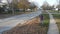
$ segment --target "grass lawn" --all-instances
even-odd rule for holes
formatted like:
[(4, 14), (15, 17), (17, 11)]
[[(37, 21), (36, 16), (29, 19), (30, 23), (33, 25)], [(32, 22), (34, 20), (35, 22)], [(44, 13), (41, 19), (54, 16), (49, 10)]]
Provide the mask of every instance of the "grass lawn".
[(50, 21), (49, 16), (48, 14), (43, 14), (44, 18), (44, 24), (45, 26), (49, 26), (49, 19)]
[(52, 10), (47, 10), (51, 13), (60, 13), (60, 11)]
[(53, 14), (54, 17), (57, 23), (55, 24), (57, 24), (59, 29), (59, 34), (60, 32), (60, 14)]
[[(42, 25), (41, 26), (39, 21), (40, 21), (40, 18), (39, 17), (34, 18), (32, 21), (29, 21), (29, 23), (25, 25), (22, 26), (17, 26), (18, 27), (12, 28), (13, 29), (3, 32), (3, 34), (47, 34), (47, 31), (48, 31), (48, 26), (49, 26), (49, 15), (48, 14), (43, 14), (44, 17), (44, 23), (43, 26)], [(36, 20), (36, 19), (38, 19)], [(37, 21), (37, 20), (39, 20)]]

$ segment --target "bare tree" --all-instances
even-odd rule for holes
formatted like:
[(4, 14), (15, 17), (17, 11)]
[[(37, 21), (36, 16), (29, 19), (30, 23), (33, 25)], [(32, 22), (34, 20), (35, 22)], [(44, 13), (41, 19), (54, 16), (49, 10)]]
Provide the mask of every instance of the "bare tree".
[(19, 0), (12, 0), (11, 4), (10, 5), (11, 9), (12, 7), (12, 12), (14, 16), (15, 11), (13, 10), (17, 7), (18, 1)]
[(37, 7), (34, 2), (31, 2), (30, 5), (30, 9), (33, 11), (36, 7), (37, 9)]
[(49, 6), (48, 2), (45, 1), (41, 7), (41, 9), (42, 7), (44, 11), (45, 10), (50, 8), (50, 4)]
[(60, 0), (56, 0), (58, 4), (60, 4)]
[(56, 0), (58, 4), (56, 8), (58, 8), (58, 12), (59, 14), (60, 6), (60, 0)]

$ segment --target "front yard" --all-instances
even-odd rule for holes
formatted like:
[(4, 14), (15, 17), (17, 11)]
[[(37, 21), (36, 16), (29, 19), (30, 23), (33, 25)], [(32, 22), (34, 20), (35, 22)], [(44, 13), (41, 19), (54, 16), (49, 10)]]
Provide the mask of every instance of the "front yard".
[(49, 15), (47, 14), (43, 14), (44, 18), (44, 19), (43, 23), (44, 22), (43, 26), (41, 25), (40, 24), (40, 17), (39, 16), (35, 18), (26, 22), (27, 23), (28, 22), (28, 24), (22, 26), (21, 27), (19, 23), (15, 28), (10, 29), (12, 30), (5, 31), (1, 34), (47, 34), (49, 23)]
[(60, 32), (60, 14), (53, 14), (54, 17), (57, 23), (56, 23), (59, 29), (59, 34)]

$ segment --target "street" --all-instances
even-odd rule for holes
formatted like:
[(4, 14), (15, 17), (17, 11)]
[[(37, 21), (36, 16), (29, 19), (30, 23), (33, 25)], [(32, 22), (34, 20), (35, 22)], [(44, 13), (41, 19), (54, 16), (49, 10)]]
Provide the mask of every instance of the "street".
[(31, 19), (40, 15), (41, 13), (42, 12), (38, 10), (38, 11), (30, 13), (31, 14), (24, 14), (12, 17), (4, 19), (0, 19), (0, 33), (4, 31), (8, 30), (14, 27), (18, 24), (20, 24), (18, 23), (24, 24), (24, 22)]

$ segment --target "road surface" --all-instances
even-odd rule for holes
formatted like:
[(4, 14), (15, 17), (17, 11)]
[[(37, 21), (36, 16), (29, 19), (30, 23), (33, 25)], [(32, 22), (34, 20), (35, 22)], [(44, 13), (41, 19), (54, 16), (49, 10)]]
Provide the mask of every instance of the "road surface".
[(39, 9), (38, 11), (30, 13), (31, 14), (24, 14), (12, 17), (4, 19), (0, 19), (0, 34), (4, 31), (8, 30), (14, 27), (18, 24), (20, 23), (23, 24), (25, 23), (25, 21), (29, 20), (35, 17), (40, 15), (41, 13), (41, 11)]

